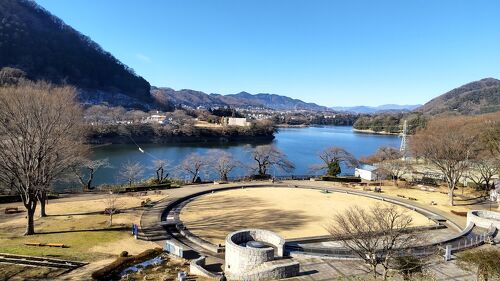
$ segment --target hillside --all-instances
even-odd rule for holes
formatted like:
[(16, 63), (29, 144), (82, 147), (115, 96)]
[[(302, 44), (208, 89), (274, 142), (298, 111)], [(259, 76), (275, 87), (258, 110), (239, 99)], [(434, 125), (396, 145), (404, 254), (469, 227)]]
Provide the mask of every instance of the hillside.
[(149, 83), (100, 47), (88, 37), (83, 35), (41, 7), (33, 1), (25, 0), (0, 0), (0, 67), (11, 67), (23, 70), (27, 75), (29, 79), (38, 80), (42, 79), (56, 83), (67, 83), (77, 86), (81, 91), (81, 96), (84, 101), (90, 101), (95, 100), (126, 104), (136, 102), (151, 103)]
[(431, 100), (417, 110), (426, 114), (433, 115), (450, 112), (456, 112), (467, 115), (474, 114), (479, 114), (500, 111), (500, 80), (492, 78), (486, 78), (481, 80), (472, 82), (452, 90)]
[(165, 105), (185, 105), (193, 107), (203, 106), (208, 107), (219, 106), (242, 107), (262, 107), (280, 110), (304, 109), (309, 110), (328, 110), (328, 108), (312, 103), (307, 103), (297, 99), (293, 99), (285, 96), (266, 94), (258, 94), (254, 95), (244, 92), (229, 95), (211, 94), (210, 95), (200, 91), (184, 89), (176, 91), (176, 90), (169, 88), (160, 88), (152, 87), (152, 94), (158, 103)]
[(274, 109), (283, 110), (297, 109), (314, 110), (326, 110), (327, 108), (323, 106), (320, 106), (314, 103), (307, 103), (301, 100), (273, 94), (261, 93), (253, 95), (246, 92), (241, 92), (237, 94), (228, 95), (224, 96), (220, 96), (220, 99), (228, 104), (230, 98), (235, 98), (248, 104), (256, 103), (261, 104), (265, 107)]

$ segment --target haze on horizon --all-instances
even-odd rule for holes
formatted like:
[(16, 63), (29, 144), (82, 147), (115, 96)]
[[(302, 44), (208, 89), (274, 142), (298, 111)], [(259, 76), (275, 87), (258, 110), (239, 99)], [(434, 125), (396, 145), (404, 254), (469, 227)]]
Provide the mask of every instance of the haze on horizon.
[(328, 106), (341, 106), (393, 104), (421, 104), (447, 91), (466, 83), (488, 77), (500, 78), (500, 53), (498, 49), (500, 41), (500, 17), (496, 14), (500, 9), (500, 1), (488, 0), (471, 1), (461, 0), (426, 1), (422, 0), (401, 1), (395, 0), (371, 1), (327, 1), (267, 0), (245, 1), (217, 0), (212, 1), (194, 0), (181, 1), (85, 0), (60, 1), (56, 0), (35, 0), (41, 5), (77, 30), (91, 38), (155, 86), (194, 89), (209, 93), (232, 94), (242, 91), (284, 95)]

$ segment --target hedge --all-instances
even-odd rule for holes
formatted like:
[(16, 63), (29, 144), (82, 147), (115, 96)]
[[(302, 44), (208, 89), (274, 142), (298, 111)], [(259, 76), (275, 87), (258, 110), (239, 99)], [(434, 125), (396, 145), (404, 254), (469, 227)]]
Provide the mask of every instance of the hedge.
[(357, 177), (343, 177), (327, 176), (323, 176), (322, 175), (321, 180), (325, 181), (340, 182), (348, 182), (357, 183), (361, 182), (361, 178)]
[[(7, 203), (22, 202), (20, 195), (0, 195), (0, 203)], [(54, 194), (49, 194), (48, 197), (49, 200), (56, 199), (60, 198), (59, 197), (58, 195)]]
[(164, 183), (166, 184), (148, 185), (138, 186), (126, 187), (124, 191), (125, 192), (132, 192), (147, 191), (163, 189), (171, 187), (171, 183)]

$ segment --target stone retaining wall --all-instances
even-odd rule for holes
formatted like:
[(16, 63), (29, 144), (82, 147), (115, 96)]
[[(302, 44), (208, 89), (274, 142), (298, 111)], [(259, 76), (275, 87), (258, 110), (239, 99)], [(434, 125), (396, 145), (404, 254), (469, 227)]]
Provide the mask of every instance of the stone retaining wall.
[[(241, 280), (271, 280), (291, 277), (297, 275), (299, 271), (299, 264), (295, 262), (272, 263), (275, 261), (274, 250), (276, 247), (277, 257), (283, 257), (285, 240), (281, 237), (273, 232), (259, 229), (246, 229), (231, 233), (226, 237), (225, 244), (225, 271), (230, 279)], [(247, 247), (246, 243), (250, 241), (257, 241), (272, 245), (268, 247), (260, 248)]]
[(472, 223), (479, 227), (485, 228), (489, 228), (492, 226), (498, 229), (500, 229), (500, 213), (498, 212), (489, 211), (483, 210), (472, 210), (467, 212), (467, 224), (471, 224)]
[(215, 280), (219, 280), (220, 276), (220, 275), (212, 273), (204, 268), (205, 266), (206, 256), (202, 256), (197, 259), (190, 262), (190, 274), (204, 277), (209, 278)]

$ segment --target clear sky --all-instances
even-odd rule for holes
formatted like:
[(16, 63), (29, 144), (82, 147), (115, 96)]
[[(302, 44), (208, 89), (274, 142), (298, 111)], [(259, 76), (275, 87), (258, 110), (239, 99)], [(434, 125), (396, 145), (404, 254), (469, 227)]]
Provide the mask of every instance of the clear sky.
[(423, 103), (436, 96), (465, 83), (487, 77), (500, 78), (500, 0), (346, 0), (342, 1), (328, 0), (171, 0), (35, 0), (41, 5), (73, 27), (91, 38), (154, 85), (171, 87), (177, 89), (187, 88), (212, 93), (229, 94), (245, 91), (252, 93), (270, 93), (284, 95), (329, 106), (374, 105), (391, 103), (402, 104), (414, 104)]

